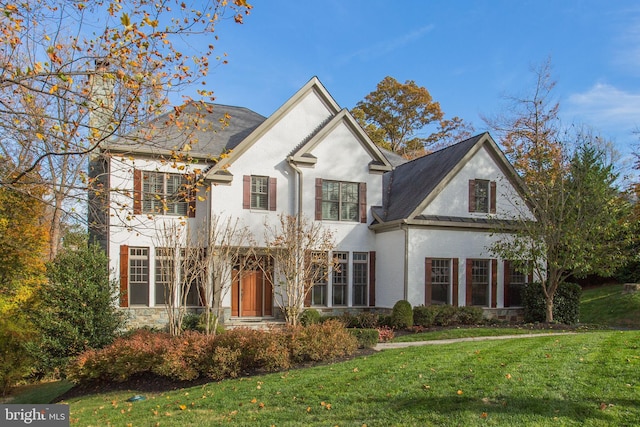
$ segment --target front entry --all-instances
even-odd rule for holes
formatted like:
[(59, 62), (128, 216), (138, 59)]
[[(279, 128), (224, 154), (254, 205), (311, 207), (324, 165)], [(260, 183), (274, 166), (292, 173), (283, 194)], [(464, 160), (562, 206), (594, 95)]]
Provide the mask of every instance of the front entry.
[[(265, 273), (262, 268), (255, 266), (256, 267), (241, 269), (239, 267), (234, 270), (231, 294), (232, 300), (231, 313), (232, 317), (264, 317), (273, 315), (273, 288), (269, 272)], [(257, 262), (266, 263), (266, 259), (262, 258)]]

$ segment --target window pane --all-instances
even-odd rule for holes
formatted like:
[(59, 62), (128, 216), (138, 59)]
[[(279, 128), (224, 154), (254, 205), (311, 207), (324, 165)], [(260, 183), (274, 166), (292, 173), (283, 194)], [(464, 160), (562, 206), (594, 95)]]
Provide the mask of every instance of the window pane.
[(512, 268), (509, 275), (509, 288), (508, 292), (509, 298), (509, 305), (513, 307), (516, 306), (522, 306), (522, 291), (526, 282), (526, 278), (525, 274), (518, 271)]
[(326, 306), (326, 292), (327, 284), (315, 284), (312, 289), (312, 305), (317, 305)]
[(475, 200), (476, 206), (475, 208), (476, 212), (489, 212), (489, 181), (483, 180), (475, 180)]
[(431, 297), (432, 304), (449, 304), (449, 291), (451, 282), (450, 261), (449, 259), (434, 259), (431, 261), (432, 269), (431, 274), (432, 278)]
[(173, 266), (174, 262), (171, 248), (156, 248), (155, 265), (155, 305), (163, 305), (169, 303), (169, 294), (170, 286), (173, 280), (174, 271)]
[(322, 218), (330, 220), (339, 220), (339, 202), (332, 202), (322, 201)]
[(472, 260), (472, 275), (471, 279), (472, 283), (472, 305), (483, 306), (489, 306), (489, 260)]
[(346, 305), (347, 303), (348, 268), (348, 252), (335, 252), (333, 255), (333, 261), (332, 282), (333, 286), (332, 290), (333, 298), (333, 305)]
[(129, 301), (131, 305), (149, 305), (149, 271), (148, 248), (129, 248)]
[(367, 305), (368, 275), (368, 254), (365, 252), (353, 252), (353, 306), (362, 305)]
[(342, 191), (341, 195), (341, 199), (343, 203), (358, 203), (358, 184), (354, 183), (341, 183), (341, 187)]
[(359, 221), (359, 184), (355, 183), (328, 181), (323, 181), (322, 204), (322, 218), (330, 220), (355, 221)]
[(186, 179), (183, 175), (153, 172), (143, 172), (142, 205), (143, 213), (150, 213), (172, 215), (186, 215), (188, 207), (186, 184)]
[(262, 176), (251, 176), (251, 209), (257, 209), (268, 210), (268, 177)]

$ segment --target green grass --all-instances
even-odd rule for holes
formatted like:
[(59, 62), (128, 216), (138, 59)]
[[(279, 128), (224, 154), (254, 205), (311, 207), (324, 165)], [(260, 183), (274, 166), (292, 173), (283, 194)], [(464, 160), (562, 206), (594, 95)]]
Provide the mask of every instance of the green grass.
[(256, 377), (224, 381), (168, 393), (145, 394), (146, 400), (133, 403), (125, 402), (138, 391), (108, 393), (69, 400), (72, 423), (79, 426), (121, 425), (200, 426), (232, 425), (261, 426), (363, 426), (453, 426), (516, 425), (555, 426), (630, 426), (640, 424), (640, 331), (599, 331), (580, 334), (494, 341), (470, 342), (389, 350), (342, 363)]
[(623, 294), (623, 285), (609, 285), (596, 288), (584, 290), (581, 298), (580, 311), (580, 323), (603, 325), (636, 329), (640, 329), (640, 292)]
[(6, 399), (4, 403), (19, 404), (27, 403), (34, 404), (42, 404), (49, 403), (57, 397), (69, 390), (74, 384), (65, 380), (59, 381), (43, 382), (41, 383), (18, 386), (11, 391), (11, 395)]
[(509, 335), (540, 334), (546, 334), (560, 331), (556, 330), (515, 328), (510, 328), (498, 327), (494, 328), (488, 327), (477, 328), (471, 327), (458, 327), (460, 328), (445, 329), (441, 330), (402, 335), (394, 338), (391, 342), (411, 342), (452, 339), (478, 337), (487, 337)]

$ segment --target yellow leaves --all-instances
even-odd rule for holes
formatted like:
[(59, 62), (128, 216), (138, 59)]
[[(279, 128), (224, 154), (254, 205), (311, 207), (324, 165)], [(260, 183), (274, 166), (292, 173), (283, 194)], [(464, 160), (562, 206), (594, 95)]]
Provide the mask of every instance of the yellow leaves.
[(504, 376), (508, 379), (511, 379), (512, 377), (510, 373), (508, 373)]
[(456, 393), (458, 394), (456, 395), (462, 395), (463, 393), (464, 392), (460, 389), (458, 389)]
[(179, 409), (183, 411), (186, 410), (187, 406), (183, 404), (181, 404), (180, 406), (179, 404)]
[(44, 140), (45, 137), (44, 136), (42, 133), (37, 132), (36, 135), (36, 137), (40, 140)]
[(323, 401), (320, 405), (325, 409), (327, 410), (331, 410), (331, 404), (329, 403), (327, 403)]
[(123, 26), (128, 27), (131, 25), (130, 19), (127, 13), (123, 13), (120, 20)]
[(52, 94), (53, 94), (58, 91), (58, 85), (56, 85), (58, 84), (54, 85), (50, 88), (49, 93)]

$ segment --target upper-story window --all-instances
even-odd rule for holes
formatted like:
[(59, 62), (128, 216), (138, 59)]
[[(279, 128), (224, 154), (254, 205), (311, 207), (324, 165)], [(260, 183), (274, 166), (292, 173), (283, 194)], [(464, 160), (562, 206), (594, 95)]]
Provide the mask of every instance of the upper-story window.
[(185, 175), (156, 172), (150, 172), (144, 171), (142, 174), (142, 212), (169, 215), (186, 215), (189, 207), (188, 196), (187, 181)]
[(332, 181), (323, 181), (322, 188), (322, 220), (350, 221), (359, 221), (358, 203), (359, 199), (358, 188), (358, 183)]
[(252, 175), (245, 175), (243, 179), (243, 209), (260, 210), (267, 210), (276, 211), (276, 198), (277, 182), (275, 177)]
[(476, 179), (476, 180), (469, 180), (469, 212), (488, 213), (496, 213), (496, 182), (487, 180)]

